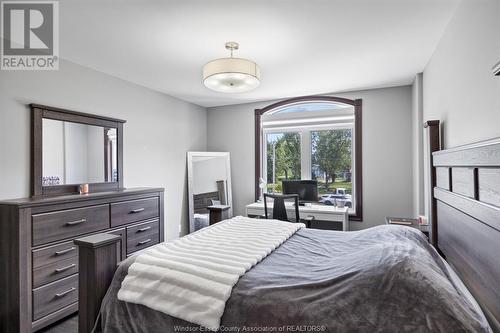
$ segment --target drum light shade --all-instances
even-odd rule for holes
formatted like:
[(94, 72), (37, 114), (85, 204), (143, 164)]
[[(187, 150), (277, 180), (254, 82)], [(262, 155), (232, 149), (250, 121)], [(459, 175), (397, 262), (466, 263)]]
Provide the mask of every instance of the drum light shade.
[(204, 66), (203, 71), (203, 82), (206, 87), (217, 92), (230, 93), (240, 93), (249, 91), (254, 89), (260, 84), (260, 70), (258, 66), (255, 62), (245, 59), (232, 57), (232, 51), (238, 49), (238, 44), (233, 42), (226, 43), (226, 48), (231, 50), (231, 57), (218, 59), (211, 61)]

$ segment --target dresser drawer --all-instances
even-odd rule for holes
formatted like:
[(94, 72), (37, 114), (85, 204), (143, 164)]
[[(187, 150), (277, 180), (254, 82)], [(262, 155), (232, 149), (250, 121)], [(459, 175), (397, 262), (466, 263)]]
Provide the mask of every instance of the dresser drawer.
[(69, 276), (78, 272), (78, 256), (63, 260), (44, 266), (37, 268), (33, 270), (33, 287), (37, 287), (60, 279)]
[(111, 227), (140, 221), (142, 220), (154, 218), (159, 216), (159, 201), (158, 197), (136, 200), (127, 201), (116, 203), (111, 203)]
[(155, 244), (159, 243), (159, 220), (155, 220), (150, 222), (140, 224), (136, 226), (131, 227), (127, 227), (127, 254), (146, 248)]
[(76, 236), (104, 229), (109, 227), (109, 205), (105, 205), (96, 206), (67, 210), (59, 211), (34, 215), (32, 216), (33, 230), (33, 246)]
[(33, 290), (33, 320), (39, 319), (45, 316), (77, 301), (78, 299), (78, 274), (68, 277)]
[(34, 269), (43, 266), (52, 264), (59, 261), (74, 257), (78, 255), (78, 250), (77, 246), (75, 246), (73, 241), (69, 241), (63, 243), (35, 250), (32, 251), (32, 260)]

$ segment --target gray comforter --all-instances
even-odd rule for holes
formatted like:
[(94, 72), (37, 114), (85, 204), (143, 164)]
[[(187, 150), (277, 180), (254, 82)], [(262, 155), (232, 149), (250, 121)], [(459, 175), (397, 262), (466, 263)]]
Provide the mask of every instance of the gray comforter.
[[(307, 229), (300, 230), (270, 255), (245, 274), (236, 285), (227, 303), (221, 323), (221, 332), (491, 332), (486, 319), (468, 292), (419, 231), (405, 227), (393, 226), (381, 226), (355, 232), (342, 232)], [(116, 296), (134, 256), (120, 265), (102, 305), (98, 327), (105, 332), (198, 332), (206, 329), (142, 306), (119, 301)]]

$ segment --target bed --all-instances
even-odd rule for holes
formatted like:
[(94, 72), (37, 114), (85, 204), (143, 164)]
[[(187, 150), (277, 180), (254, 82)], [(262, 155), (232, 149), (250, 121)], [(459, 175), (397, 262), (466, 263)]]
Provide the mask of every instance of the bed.
[[(404, 332), (498, 332), (500, 315), (500, 264), (497, 258), (500, 249), (500, 139), (433, 153), (431, 160), (431, 226), (430, 243), (418, 230), (395, 226), (381, 226), (356, 232), (342, 232), (307, 229), (299, 229), (279, 247), (245, 273), (234, 286), (221, 319), (220, 331), (253, 331)], [(117, 267), (116, 240), (112, 235), (101, 234), (76, 242), (80, 247), (80, 305), (79, 331), (86, 332), (102, 329), (106, 332), (145, 332), (204, 331), (203, 327), (142, 305), (119, 301), (117, 295), (130, 267), (137, 260), (136, 256), (128, 258)], [(428, 122), (430, 138), (434, 137), (439, 123)], [(430, 152), (436, 150), (436, 140), (430, 140)]]

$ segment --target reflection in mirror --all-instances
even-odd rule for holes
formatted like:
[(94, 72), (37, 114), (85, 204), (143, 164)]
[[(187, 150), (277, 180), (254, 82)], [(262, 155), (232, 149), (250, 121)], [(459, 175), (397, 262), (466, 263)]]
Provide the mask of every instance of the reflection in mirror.
[(222, 152), (188, 152), (188, 172), (190, 232), (193, 232), (224, 219), (232, 217), (232, 201), (229, 153)]
[(42, 145), (43, 174), (42, 185), (47, 186), (90, 183), (117, 182), (117, 128), (106, 128), (98, 126), (48, 119), (44, 118), (42, 124), (42, 130), (43, 134)]

